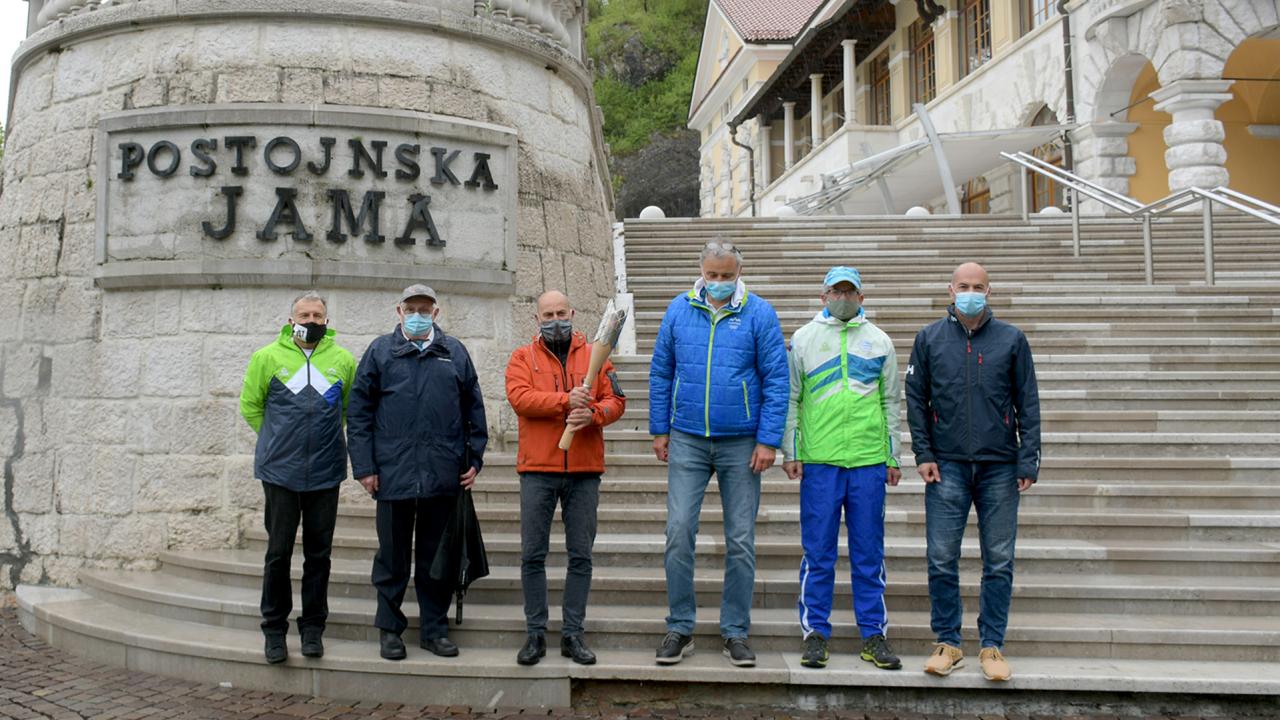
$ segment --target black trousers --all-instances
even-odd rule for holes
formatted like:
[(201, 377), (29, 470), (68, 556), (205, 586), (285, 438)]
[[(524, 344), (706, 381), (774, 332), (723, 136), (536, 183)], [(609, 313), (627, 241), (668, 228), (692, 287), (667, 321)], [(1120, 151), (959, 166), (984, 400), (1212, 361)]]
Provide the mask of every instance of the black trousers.
[(377, 502), (376, 525), (379, 546), (374, 558), (371, 579), (377, 593), (376, 627), (401, 635), (407, 627), (407, 619), (401, 608), (413, 564), (413, 578), (420, 616), (420, 638), (424, 640), (448, 637), (447, 615), (455, 583), (451, 581), (435, 582), (429, 578), (430, 565), (458, 500), (453, 496), (439, 497)]
[(300, 632), (309, 627), (324, 629), (328, 615), (327, 590), (331, 564), (330, 560), (339, 494), (339, 487), (319, 491), (297, 492), (263, 481), (265, 497), (264, 521), (268, 537), (264, 566), (261, 602), (262, 630), (266, 635), (287, 634), (292, 609), (291, 560), (299, 523), (303, 530), (302, 612), (297, 621)]

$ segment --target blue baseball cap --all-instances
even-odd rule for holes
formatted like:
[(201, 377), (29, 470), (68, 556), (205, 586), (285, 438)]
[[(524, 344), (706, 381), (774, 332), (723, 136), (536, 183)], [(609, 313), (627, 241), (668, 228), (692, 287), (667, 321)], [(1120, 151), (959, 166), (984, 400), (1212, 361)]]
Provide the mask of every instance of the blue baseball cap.
[(845, 266), (837, 266), (830, 269), (823, 280), (826, 287), (832, 287), (841, 282), (849, 282), (853, 284), (855, 288), (860, 291), (861, 287), (861, 280), (859, 272), (856, 269)]

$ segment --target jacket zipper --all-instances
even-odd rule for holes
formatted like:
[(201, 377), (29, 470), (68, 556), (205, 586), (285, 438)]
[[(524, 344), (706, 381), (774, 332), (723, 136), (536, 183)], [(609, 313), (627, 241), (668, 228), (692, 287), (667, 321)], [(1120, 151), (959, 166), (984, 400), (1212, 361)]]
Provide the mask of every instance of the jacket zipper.
[[(569, 355), (566, 355), (566, 362), (561, 362), (558, 357), (547, 348), (547, 351), (561, 368), (561, 378), (564, 383), (565, 391), (569, 393), (572, 389), (566, 365)], [(569, 451), (562, 451), (563, 457), (563, 467), (566, 475), (569, 471)], [(569, 349), (570, 353), (572, 349), (572, 338)]]
[(712, 310), (707, 310), (710, 314), (710, 331), (708, 345), (706, 364), (705, 390), (704, 401), (704, 433), (705, 437), (710, 437), (709, 411), (710, 399), (711, 375), (711, 367), (712, 355), (716, 325), (716, 312)]
[(972, 331), (965, 329), (967, 336), (966, 340), (965, 379), (966, 400), (967, 442), (967, 447), (969, 451), (969, 461), (974, 462), (973, 421), (973, 417), (972, 388), (970, 380), (971, 375), (970, 368), (970, 359), (972, 355), (972, 343), (971, 345)]

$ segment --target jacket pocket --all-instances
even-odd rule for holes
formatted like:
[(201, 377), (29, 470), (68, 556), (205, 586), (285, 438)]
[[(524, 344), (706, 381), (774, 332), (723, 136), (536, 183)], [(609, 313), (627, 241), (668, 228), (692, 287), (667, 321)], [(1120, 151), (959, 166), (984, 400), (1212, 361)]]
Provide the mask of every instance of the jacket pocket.
[(745, 380), (741, 382), (743, 394), (743, 398), (746, 415), (746, 420), (751, 421), (751, 414), (747, 384)]
[(677, 377), (673, 390), (671, 398), (671, 410), (669, 420), (669, 425), (673, 423), (675, 418), (677, 405), (676, 403), (680, 381), (680, 377)]

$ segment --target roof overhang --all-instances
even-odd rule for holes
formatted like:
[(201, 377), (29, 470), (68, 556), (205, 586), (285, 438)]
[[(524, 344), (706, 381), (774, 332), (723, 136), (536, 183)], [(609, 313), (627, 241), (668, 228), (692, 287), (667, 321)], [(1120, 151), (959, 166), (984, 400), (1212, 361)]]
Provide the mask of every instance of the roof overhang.
[(937, 146), (926, 137), (876, 154), (854, 163), (845, 169), (822, 176), (823, 189), (787, 203), (799, 214), (879, 215), (897, 214), (909, 207), (926, 204), (944, 193), (939, 167), (938, 145), (944, 155), (952, 176), (957, 182), (983, 174), (1005, 162), (999, 152), (1029, 151), (1059, 137), (1075, 126), (1051, 125), (999, 130), (939, 133)]

